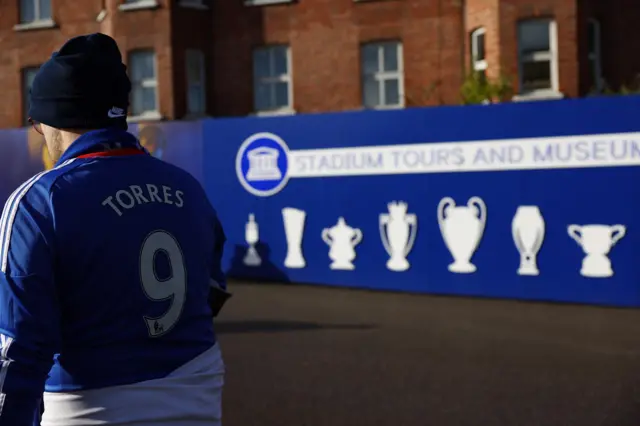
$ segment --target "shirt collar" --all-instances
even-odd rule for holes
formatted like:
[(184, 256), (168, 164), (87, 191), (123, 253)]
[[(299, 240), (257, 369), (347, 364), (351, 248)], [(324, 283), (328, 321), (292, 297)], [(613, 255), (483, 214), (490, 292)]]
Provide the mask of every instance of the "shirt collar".
[(73, 142), (56, 163), (57, 166), (70, 159), (75, 158), (81, 155), (118, 149), (122, 149), (133, 148), (145, 151), (140, 144), (136, 137), (126, 131), (112, 128), (113, 129), (103, 129), (90, 131), (81, 135)]

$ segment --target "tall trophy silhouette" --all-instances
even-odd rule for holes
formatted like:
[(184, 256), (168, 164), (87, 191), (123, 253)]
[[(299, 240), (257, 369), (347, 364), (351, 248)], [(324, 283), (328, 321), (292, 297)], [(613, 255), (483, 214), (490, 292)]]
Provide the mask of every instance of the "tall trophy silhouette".
[(538, 206), (519, 206), (512, 221), (512, 236), (517, 249), (520, 254), (520, 265), (517, 271), (518, 275), (528, 275), (532, 276), (539, 275), (539, 270), (537, 266), (537, 255), (542, 245), (545, 235), (545, 223)]
[(445, 197), (440, 201), (437, 211), (439, 224), (443, 240), (455, 261), (448, 266), (449, 271), (456, 273), (472, 273), (476, 271), (476, 266), (472, 264), (470, 260), (478, 246), (484, 231), (487, 215), (487, 209), (482, 199), (478, 197), (471, 197), (468, 201), (467, 206), (456, 206), (455, 201), (449, 197)]
[(286, 268), (304, 268), (306, 263), (302, 253), (302, 240), (306, 216), (306, 212), (295, 208), (287, 207), (282, 209), (283, 219), (287, 244), (287, 252), (284, 264)]
[(259, 240), (259, 231), (257, 221), (256, 223), (254, 214), (249, 214), (249, 219), (245, 226), (245, 239), (249, 246), (249, 247), (243, 261), (245, 265), (255, 267), (261, 265), (262, 261), (255, 247), (256, 244)]
[(330, 228), (323, 229), (321, 236), (325, 243), (330, 246), (329, 257), (332, 261), (330, 265), (330, 269), (337, 270), (353, 270), (355, 267), (352, 262), (356, 257), (355, 247), (361, 242), (363, 235), (360, 229), (355, 229), (347, 225), (344, 218), (340, 217), (336, 225)]
[(583, 277), (603, 278), (610, 277), (614, 274), (610, 260), (607, 256), (613, 246), (626, 235), (626, 227), (620, 224), (611, 226), (605, 225), (591, 224), (582, 226), (576, 225), (568, 225), (568, 234), (573, 239), (581, 246), (585, 254), (580, 272)]
[(393, 202), (388, 203), (388, 214), (384, 213), (379, 215), (379, 224), (381, 239), (384, 247), (390, 258), (386, 264), (388, 269), (394, 271), (404, 271), (410, 268), (410, 264), (406, 258), (413, 247), (417, 232), (417, 218), (415, 214), (408, 214), (407, 211), (408, 206), (406, 202)]

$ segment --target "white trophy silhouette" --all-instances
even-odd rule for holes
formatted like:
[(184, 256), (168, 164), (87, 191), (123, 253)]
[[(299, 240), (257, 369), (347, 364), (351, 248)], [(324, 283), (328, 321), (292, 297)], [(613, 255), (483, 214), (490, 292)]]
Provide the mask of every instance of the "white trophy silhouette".
[(477, 248), (483, 234), (487, 215), (487, 209), (482, 199), (478, 197), (471, 197), (468, 201), (467, 206), (456, 206), (454, 199), (445, 196), (439, 203), (437, 212), (439, 225), (443, 239), (454, 260), (448, 267), (449, 271), (457, 273), (471, 273), (476, 271), (477, 267), (469, 261)]
[(304, 268), (306, 263), (302, 253), (302, 247), (301, 247), (306, 216), (306, 212), (295, 208), (287, 207), (282, 209), (287, 245), (287, 252), (284, 264), (286, 268)]
[(352, 262), (356, 257), (355, 246), (361, 242), (363, 235), (360, 229), (355, 229), (347, 225), (343, 217), (340, 217), (336, 225), (331, 228), (327, 228), (323, 229), (321, 236), (325, 243), (330, 246), (329, 257), (332, 261), (330, 268), (336, 270), (353, 270), (355, 267)]
[(244, 264), (248, 266), (253, 266), (253, 267), (261, 265), (262, 261), (254, 245), (259, 241), (259, 234), (258, 225), (255, 220), (255, 217), (253, 213), (249, 214), (249, 219), (245, 226), (245, 239), (249, 246), (246, 254), (243, 260)]
[(539, 270), (537, 266), (537, 255), (543, 242), (545, 234), (545, 223), (538, 206), (519, 206), (512, 221), (512, 236), (517, 249), (520, 254), (520, 265), (517, 271), (518, 275), (539, 275)]
[(614, 274), (610, 260), (607, 256), (611, 249), (626, 233), (626, 227), (623, 225), (615, 225), (611, 226), (605, 225), (592, 224), (583, 226), (575, 225), (568, 225), (568, 234), (572, 238), (581, 246), (586, 255), (582, 262), (582, 266), (580, 272), (583, 277), (604, 278), (612, 276)]
[(379, 224), (381, 239), (384, 247), (390, 258), (386, 264), (387, 268), (393, 271), (404, 271), (408, 269), (410, 265), (406, 258), (410, 252), (413, 246), (417, 232), (417, 218), (415, 214), (408, 214), (407, 211), (408, 206), (406, 202), (394, 202), (388, 203), (388, 214), (384, 213), (379, 215)]

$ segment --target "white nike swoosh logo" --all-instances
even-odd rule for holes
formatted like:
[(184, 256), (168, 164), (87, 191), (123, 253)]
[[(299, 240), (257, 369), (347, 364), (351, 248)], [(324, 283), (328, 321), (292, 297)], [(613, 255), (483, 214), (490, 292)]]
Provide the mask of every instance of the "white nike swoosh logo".
[(123, 117), (126, 115), (118, 113), (113, 113), (110, 109), (108, 112), (108, 117), (110, 118), (114, 118)]

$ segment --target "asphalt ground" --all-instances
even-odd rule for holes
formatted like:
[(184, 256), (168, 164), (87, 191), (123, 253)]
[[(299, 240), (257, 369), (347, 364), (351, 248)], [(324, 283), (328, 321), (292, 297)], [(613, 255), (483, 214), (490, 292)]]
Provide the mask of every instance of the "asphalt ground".
[(232, 297), (216, 325), (228, 369), (223, 400), (223, 426), (603, 426), (640, 426), (640, 310), (385, 293), (307, 286), (231, 282)]

